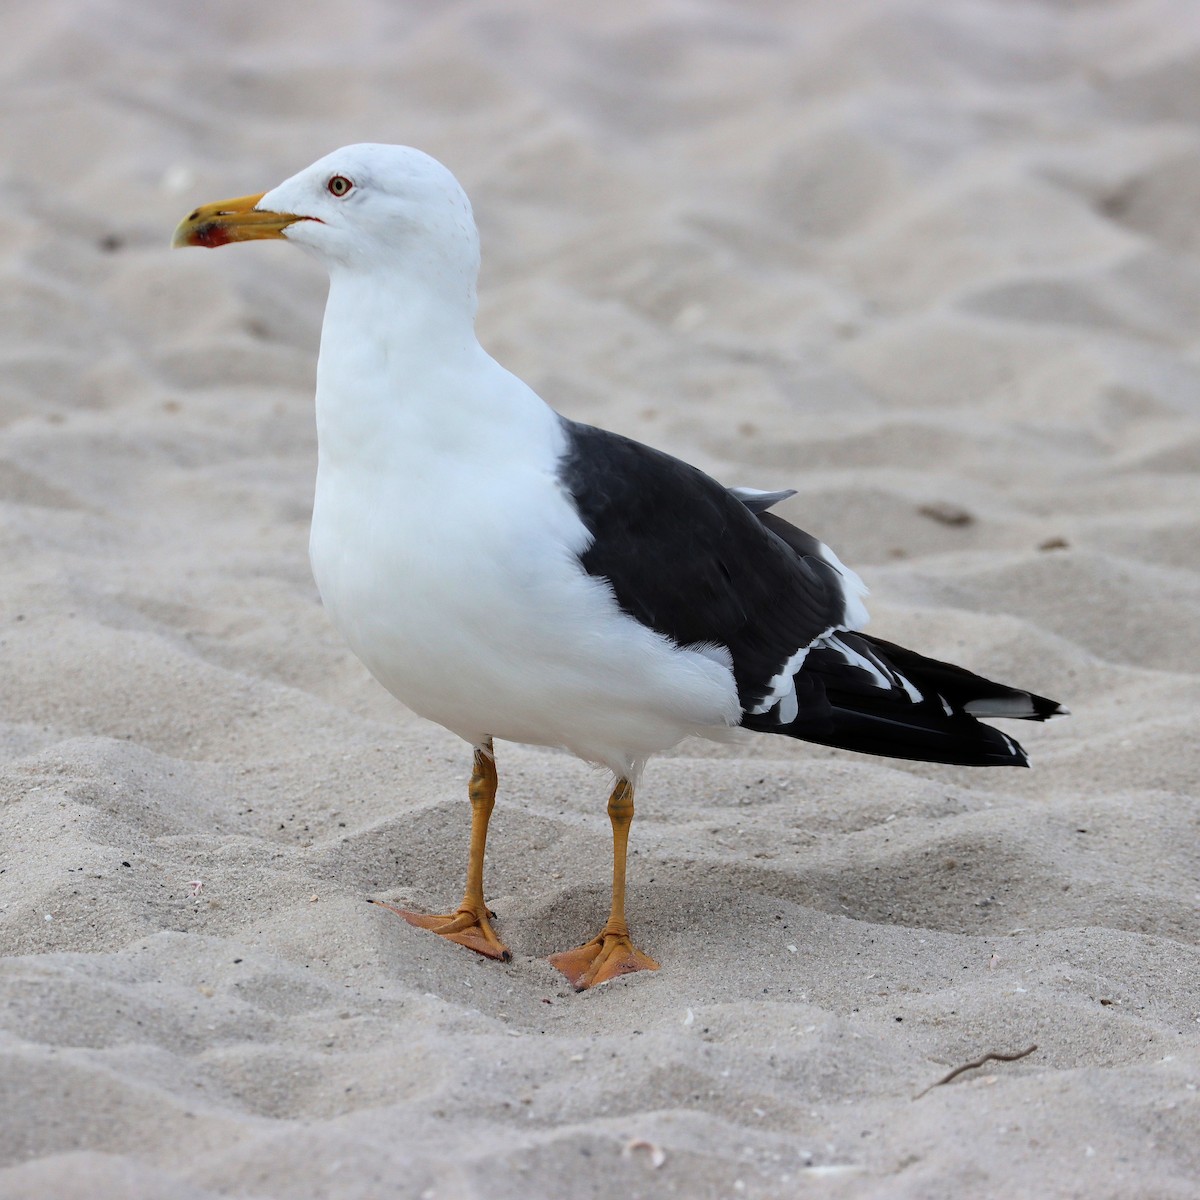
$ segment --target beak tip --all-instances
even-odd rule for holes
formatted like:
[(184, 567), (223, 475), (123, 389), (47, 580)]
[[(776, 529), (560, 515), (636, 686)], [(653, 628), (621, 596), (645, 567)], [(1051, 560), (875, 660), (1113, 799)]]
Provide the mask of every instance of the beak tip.
[(197, 224), (189, 220), (181, 224), (174, 233), (172, 240), (172, 248), (191, 247), (214, 248), (228, 244), (235, 239), (227, 228), (219, 222), (204, 222)]

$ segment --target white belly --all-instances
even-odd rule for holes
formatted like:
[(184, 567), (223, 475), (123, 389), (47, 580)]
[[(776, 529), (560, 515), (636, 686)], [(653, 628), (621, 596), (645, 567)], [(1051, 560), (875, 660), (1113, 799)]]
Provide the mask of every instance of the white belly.
[(670, 747), (689, 734), (714, 732), (735, 725), (741, 714), (730, 670), (710, 656), (681, 649), (620, 612), (608, 584), (585, 575), (577, 559), (589, 535), (551, 475), (552, 464), (501, 471), (461, 462), (401, 469), (393, 466), (339, 471), (323, 461), (319, 475), (310, 546), (314, 575), (330, 617), (374, 676), (408, 707), (476, 744), (488, 737), (562, 747), (622, 774), (635, 773), (646, 756)]

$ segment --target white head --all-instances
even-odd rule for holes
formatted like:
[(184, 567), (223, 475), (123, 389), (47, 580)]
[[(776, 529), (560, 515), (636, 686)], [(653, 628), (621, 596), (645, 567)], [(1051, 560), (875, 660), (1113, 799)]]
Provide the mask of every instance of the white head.
[(465, 296), (473, 309), (479, 262), (478, 236), (469, 200), (452, 173), (430, 156), (410, 147), (368, 143), (347, 146), (333, 152), (266, 193), (202, 206), (189, 215), (176, 230), (173, 245), (221, 246), (233, 241), (281, 238), (296, 243), (321, 260), (334, 278), (342, 273), (393, 276), (461, 303)]

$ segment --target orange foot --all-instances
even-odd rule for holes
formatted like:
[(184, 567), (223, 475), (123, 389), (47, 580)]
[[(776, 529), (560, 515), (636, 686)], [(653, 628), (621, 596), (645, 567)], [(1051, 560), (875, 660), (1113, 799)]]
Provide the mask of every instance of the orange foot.
[(479, 910), (464, 905), (454, 913), (434, 915), (419, 913), (401, 908), (386, 902), (376, 900), (371, 902), (404, 918), (411, 925), (424, 928), (487, 957), (506, 962), (511, 960), (511, 952), (498, 937), (492, 928), (490, 921), (491, 913), (482, 905)]
[(642, 970), (659, 970), (657, 962), (634, 947), (628, 933), (615, 933), (604, 931), (594, 939), (574, 949), (552, 955), (549, 962), (568, 979), (577, 991), (582, 991), (622, 975)]

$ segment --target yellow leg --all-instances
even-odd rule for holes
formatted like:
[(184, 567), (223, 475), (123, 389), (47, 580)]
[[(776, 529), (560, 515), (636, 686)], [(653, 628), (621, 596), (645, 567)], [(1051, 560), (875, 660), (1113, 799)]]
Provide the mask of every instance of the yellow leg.
[(512, 954), (493, 931), (483, 892), (483, 872), (488, 823), (494, 807), (497, 785), (497, 776), (491, 742), (489, 738), (483, 745), (475, 750), (473, 771), (469, 787), (472, 810), (472, 822), (466, 886), (462, 903), (454, 913), (433, 915), (417, 913), (382, 901), (373, 902), (401, 916), (412, 925), (428, 929), (449, 940), (492, 958), (509, 961)]
[(580, 947), (553, 955), (548, 961), (564, 974), (577, 990), (584, 990), (621, 975), (641, 970), (658, 970), (660, 964), (633, 947), (625, 917), (625, 887), (628, 834), (634, 813), (633, 788), (627, 780), (619, 779), (609, 799), (608, 811), (613, 833), (613, 869), (612, 902), (609, 918), (600, 934)]

